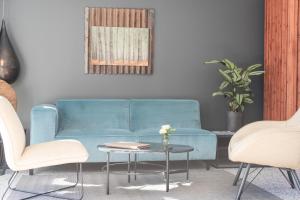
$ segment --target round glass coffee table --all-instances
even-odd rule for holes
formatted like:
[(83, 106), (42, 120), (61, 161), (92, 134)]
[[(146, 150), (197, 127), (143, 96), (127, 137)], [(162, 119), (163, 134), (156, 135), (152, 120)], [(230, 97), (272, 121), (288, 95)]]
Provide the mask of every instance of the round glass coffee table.
[[(170, 174), (181, 173), (186, 173), (186, 179), (189, 180), (189, 153), (195, 149), (192, 147), (187, 145), (171, 144), (166, 145), (161, 143), (157, 143), (141, 142), (150, 145), (150, 147), (143, 149), (132, 149), (114, 148), (108, 147), (104, 145), (98, 145), (98, 150), (107, 154), (107, 160), (105, 168), (107, 173), (106, 186), (106, 194), (109, 195), (109, 176), (111, 172), (109, 166), (119, 164), (121, 163), (110, 163), (110, 157), (112, 153), (120, 154), (124, 154), (128, 155), (128, 160), (127, 164), (128, 169), (127, 173), (122, 173), (128, 176), (128, 181), (130, 184), (130, 178), (132, 174), (136, 178), (137, 174), (146, 174), (137, 172), (137, 163), (139, 163), (137, 160), (137, 155), (147, 153), (149, 154), (154, 153), (158, 153), (165, 154), (165, 165), (163, 165), (163, 170), (158, 172), (164, 174), (166, 182), (166, 192), (170, 191), (169, 190), (169, 178)], [(170, 163), (170, 154), (181, 153), (186, 153), (186, 168), (182, 169), (170, 170), (169, 161)], [(133, 164), (134, 168), (132, 173), (131, 166), (131, 155), (134, 155), (134, 159)], [(159, 165), (147, 162), (143, 162), (144, 164)]]

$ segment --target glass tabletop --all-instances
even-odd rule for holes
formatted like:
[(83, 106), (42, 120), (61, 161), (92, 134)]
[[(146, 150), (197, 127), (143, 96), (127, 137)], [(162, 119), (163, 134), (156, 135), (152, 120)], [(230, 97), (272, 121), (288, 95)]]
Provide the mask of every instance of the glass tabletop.
[(143, 149), (132, 149), (116, 148), (108, 147), (104, 145), (99, 145), (97, 146), (99, 151), (106, 152), (126, 153), (140, 153), (159, 152), (165, 152), (169, 151), (171, 153), (179, 153), (190, 152), (194, 150), (194, 148), (190, 146), (186, 145), (174, 144), (170, 144), (166, 145), (161, 143), (157, 143), (141, 142), (142, 143), (151, 145), (147, 148)]

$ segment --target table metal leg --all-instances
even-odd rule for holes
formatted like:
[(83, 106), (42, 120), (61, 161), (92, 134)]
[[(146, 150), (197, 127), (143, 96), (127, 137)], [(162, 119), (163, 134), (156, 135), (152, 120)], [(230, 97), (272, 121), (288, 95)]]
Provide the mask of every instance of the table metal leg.
[(106, 188), (106, 192), (108, 196), (109, 194), (110, 191), (109, 190), (109, 180), (110, 166), (110, 152), (107, 152), (107, 177)]
[(167, 151), (166, 154), (166, 192), (169, 192), (169, 171), (170, 173), (169, 168), (169, 151)]
[(188, 182), (189, 178), (189, 152), (187, 152), (187, 156), (186, 167), (186, 172), (187, 170), (186, 175), (186, 179)]
[(130, 180), (131, 176), (130, 178), (131, 168), (131, 155), (129, 152), (128, 157), (128, 183), (130, 183)]
[(136, 169), (137, 171), (137, 155), (135, 152), (134, 157), (134, 179), (137, 180)]

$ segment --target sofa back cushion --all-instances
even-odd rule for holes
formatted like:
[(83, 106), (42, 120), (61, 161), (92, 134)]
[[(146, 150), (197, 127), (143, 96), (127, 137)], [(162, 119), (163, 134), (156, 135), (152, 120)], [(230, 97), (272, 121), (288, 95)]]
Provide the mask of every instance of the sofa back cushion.
[(155, 128), (159, 129), (161, 125), (166, 124), (171, 124), (175, 128), (201, 128), (200, 117), (199, 105), (198, 101), (192, 100), (162, 99), (139, 99), (135, 100), (130, 100), (130, 126), (132, 131), (144, 129)]
[(125, 129), (129, 130), (129, 101), (120, 99), (96, 99), (84, 100), (86, 99), (78, 100), (71, 100), (59, 100), (56, 105), (58, 109), (59, 117), (59, 131), (68, 129), (75, 130), (94, 131), (106, 129)]

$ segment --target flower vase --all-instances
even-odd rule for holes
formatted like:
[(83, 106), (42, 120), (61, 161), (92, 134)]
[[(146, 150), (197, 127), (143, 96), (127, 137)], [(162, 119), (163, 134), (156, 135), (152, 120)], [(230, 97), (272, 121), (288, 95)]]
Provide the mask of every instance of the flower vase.
[(169, 143), (169, 135), (167, 134), (163, 134), (162, 137), (162, 142), (164, 146), (167, 146)]

